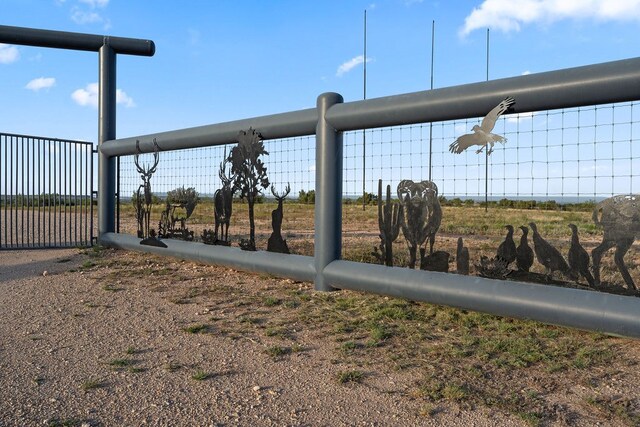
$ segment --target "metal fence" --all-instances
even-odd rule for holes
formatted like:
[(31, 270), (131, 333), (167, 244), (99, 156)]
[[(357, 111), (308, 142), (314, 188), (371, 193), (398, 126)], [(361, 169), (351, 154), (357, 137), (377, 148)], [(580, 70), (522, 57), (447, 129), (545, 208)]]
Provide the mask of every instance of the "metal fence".
[[(618, 163), (618, 145), (622, 145), (623, 159), (629, 167), (633, 158), (634, 133), (633, 112), (636, 100), (640, 99), (640, 59), (635, 59), (410, 94), (346, 103), (336, 94), (321, 94), (314, 109), (104, 142), (101, 147), (102, 156), (111, 157), (153, 152), (155, 139), (164, 153), (234, 144), (239, 132), (253, 127), (268, 141), (305, 136), (315, 132), (314, 168), (316, 196), (313, 257), (242, 251), (238, 248), (208, 247), (199, 243), (166, 240), (167, 248), (141, 246), (137, 238), (104, 230), (100, 240), (108, 245), (220, 264), (306, 280), (314, 280), (316, 289), (325, 291), (336, 288), (373, 292), (499, 314), (630, 336), (640, 336), (640, 305), (636, 298), (573, 289), (446, 274), (367, 264), (342, 260), (343, 198), (350, 182), (357, 183), (358, 130), (368, 129), (367, 141), (375, 141), (379, 134), (380, 153), (370, 150), (368, 178), (398, 179), (417, 174), (421, 179), (430, 174), (434, 180), (440, 179), (446, 194), (474, 198), (482, 193), (482, 178), (488, 178), (492, 185), (487, 187), (501, 196), (515, 194), (531, 196), (598, 197), (617, 192), (617, 185), (624, 183), (620, 191), (633, 191), (636, 183), (630, 168), (627, 173)], [(509, 138), (502, 155), (491, 155), (491, 175), (482, 173), (484, 156), (468, 154), (438, 162), (455, 136), (465, 132), (500, 101), (508, 96), (515, 98), (516, 122), (501, 121), (495, 128)], [(594, 170), (579, 169), (585, 164), (600, 166), (602, 161), (612, 167), (602, 175), (614, 180), (600, 179)], [(595, 151), (596, 157), (585, 156), (580, 150), (585, 133), (591, 135), (584, 146)], [(425, 126), (430, 126), (430, 151), (425, 155)], [(418, 141), (421, 158), (414, 163), (412, 144)], [(591, 113), (594, 117), (588, 126), (583, 118)], [(110, 206), (103, 206), (105, 218), (109, 217)], [(609, 154), (599, 149), (601, 144), (611, 150)], [(616, 111), (628, 111), (622, 119)], [(425, 157), (431, 167), (424, 171)], [(626, 128), (623, 137), (616, 132)], [(540, 175), (539, 164), (547, 174)], [(101, 180), (114, 179), (106, 174)], [(605, 129), (606, 138), (598, 132)], [(567, 184), (558, 186), (557, 179)]]
[(0, 133), (0, 249), (19, 249), (87, 246), (91, 245), (94, 237), (93, 196), (93, 143)]
[[(152, 41), (57, 32), (0, 26), (0, 41), (99, 52), (99, 124), (98, 227), (99, 241), (105, 245), (218, 264), (315, 282), (315, 290), (347, 289), (370, 292), (468, 309), (627, 336), (640, 337), (640, 303), (638, 298), (577, 289), (424, 271), (341, 260), (342, 247), (344, 179), (349, 180), (349, 157), (358, 157), (345, 151), (345, 132), (405, 126), (430, 123), (429, 179), (437, 173), (437, 153), (432, 152), (434, 139), (449, 140), (448, 130), (438, 136), (437, 128), (458, 130), (446, 123), (484, 116), (501, 100), (511, 97), (517, 100), (512, 112), (524, 118), (549, 111), (543, 140), (550, 141), (555, 128), (550, 124), (555, 110), (585, 107), (598, 111), (598, 105), (631, 102), (629, 123), (633, 124), (633, 107), (640, 98), (640, 58), (460, 86), (346, 103), (339, 94), (325, 93), (318, 97), (315, 108), (200, 127), (115, 140), (116, 54), (153, 55), (155, 49)], [(116, 159), (140, 153), (151, 153), (158, 147), (164, 152), (228, 145), (237, 142), (240, 133), (255, 129), (266, 141), (315, 135), (314, 161), (315, 189), (313, 256), (287, 255), (260, 251), (256, 252), (171, 239), (155, 246), (141, 245), (139, 237), (116, 232)], [(575, 157), (565, 157), (564, 132), (575, 126), (580, 140), (582, 126), (579, 118), (576, 125), (559, 127), (562, 155), (549, 143), (542, 144), (547, 157), (543, 162), (547, 169), (546, 190), (536, 188), (537, 143), (502, 160), (504, 174), (502, 182), (516, 183), (516, 192), (531, 187), (530, 194), (559, 192), (553, 171), (559, 160), (562, 183), (577, 179), (577, 187), (560, 188), (559, 195), (581, 194), (584, 188), (579, 174), (561, 172), (571, 161), (579, 167), (585, 159), (579, 149)], [(469, 195), (481, 193), (470, 189), (468, 183), (481, 181), (481, 163), (477, 157), (465, 155), (461, 172), (443, 162), (442, 177), (447, 192)], [(628, 147), (629, 173), (616, 163), (618, 156), (614, 148), (610, 157), (611, 191), (616, 191), (616, 177), (628, 183), (631, 192), (635, 187), (632, 171), (634, 132), (631, 124)], [(510, 139), (535, 139), (536, 129), (524, 133), (517, 125), (515, 131), (501, 129)], [(609, 183), (604, 179), (604, 190), (597, 186), (602, 180), (596, 179), (583, 184), (595, 195), (608, 193)], [(624, 121), (611, 127), (612, 136), (604, 144), (614, 147), (619, 139), (614, 132), (628, 122)], [(485, 165), (485, 195), (495, 169)], [(403, 149), (409, 145), (401, 135), (402, 143), (388, 142), (392, 157), (397, 145)], [(636, 230), (629, 229), (624, 236), (624, 246), (634, 239)], [(522, 165), (528, 165), (529, 172), (507, 176)], [(593, 146), (597, 152), (600, 139), (595, 125)], [(393, 170), (393, 162), (381, 161), (381, 166)], [(475, 173), (469, 163), (468, 156), (477, 164)], [(492, 191), (508, 194), (512, 189), (497, 190), (492, 186)], [(640, 222), (635, 214), (630, 221)], [(561, 122), (567, 116), (560, 112)], [(501, 163), (497, 156), (491, 161)], [(464, 190), (457, 185), (462, 180)]]

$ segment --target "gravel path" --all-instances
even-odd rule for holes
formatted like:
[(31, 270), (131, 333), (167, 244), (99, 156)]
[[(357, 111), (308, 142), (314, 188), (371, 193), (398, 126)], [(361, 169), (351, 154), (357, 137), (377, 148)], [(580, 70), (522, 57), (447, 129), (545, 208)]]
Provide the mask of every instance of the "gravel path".
[[(89, 259), (78, 250), (0, 251), (0, 427), (52, 425), (105, 426), (206, 426), (229, 425), (252, 426), (512, 426), (525, 425), (520, 419), (484, 410), (466, 411), (449, 407), (430, 415), (421, 414), (422, 401), (397, 395), (399, 384), (407, 383), (403, 373), (384, 373), (366, 378), (362, 383), (340, 384), (335, 380), (339, 369), (332, 360), (335, 356), (323, 346), (322, 337), (314, 337), (313, 331), (307, 331), (306, 349), (279, 359), (266, 354), (262, 343), (213, 333), (189, 334), (182, 329), (196, 321), (207, 308), (198, 304), (178, 304), (169, 302), (145, 286), (130, 285), (110, 290), (79, 267)], [(200, 380), (192, 379), (198, 372), (207, 378)], [(233, 274), (220, 280), (233, 280)]]

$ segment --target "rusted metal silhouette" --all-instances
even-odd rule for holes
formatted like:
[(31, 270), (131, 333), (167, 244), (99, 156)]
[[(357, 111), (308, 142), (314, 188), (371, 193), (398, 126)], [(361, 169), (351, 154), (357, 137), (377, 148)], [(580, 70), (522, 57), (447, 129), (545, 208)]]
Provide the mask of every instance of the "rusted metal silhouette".
[(640, 195), (635, 193), (630, 195), (618, 195), (604, 200), (597, 205), (593, 212), (592, 217), (596, 225), (603, 228), (604, 234), (602, 243), (592, 250), (594, 280), (596, 285), (600, 285), (600, 264), (603, 253), (615, 246), (616, 248), (614, 257), (615, 263), (629, 289), (638, 289), (624, 263), (624, 256), (632, 245), (636, 237), (640, 236)]
[(222, 188), (218, 189), (214, 194), (214, 209), (215, 231), (213, 244), (229, 246), (230, 244), (228, 234), (232, 213), (233, 201), (233, 190), (232, 186), (234, 178), (232, 174), (227, 175), (226, 171), (226, 167), (229, 162), (229, 158), (220, 163), (219, 176), (222, 183)]
[(198, 195), (193, 187), (189, 188), (180, 187), (168, 193), (166, 202), (165, 209), (162, 213), (158, 230), (158, 236), (166, 238), (175, 238), (190, 241), (194, 240), (194, 233), (186, 227), (186, 222), (192, 214), (199, 201)]
[(465, 275), (469, 275), (470, 268), (469, 257), (469, 252), (468, 248), (464, 246), (463, 238), (459, 237), (457, 241), (456, 260), (456, 270), (458, 274)]
[(239, 246), (244, 250), (256, 251), (255, 238), (254, 204), (260, 192), (259, 186), (265, 189), (269, 186), (266, 167), (260, 158), (260, 156), (269, 154), (264, 147), (260, 134), (255, 130), (251, 128), (247, 131), (240, 131), (237, 138), (239, 143), (233, 148), (229, 154), (229, 159), (231, 163), (231, 173), (234, 174), (234, 183), (233, 190), (239, 192), (241, 197), (247, 201), (249, 212), (250, 234), (249, 240), (243, 238)]
[(480, 276), (489, 278), (502, 279), (506, 278), (506, 277), (513, 272), (509, 269), (505, 261), (496, 257), (490, 258), (486, 256), (481, 256), (479, 264), (475, 264), (475, 268)]
[(283, 239), (281, 232), (283, 217), (283, 202), (290, 191), (290, 185), (288, 184), (282, 194), (277, 193), (273, 184), (271, 187), (271, 191), (278, 203), (277, 208), (272, 211), (272, 225), (273, 231), (268, 240), (267, 247), (267, 251), (288, 254), (290, 253), (288, 246), (285, 239)]
[(426, 256), (426, 248), (420, 248), (420, 258), (421, 256), (420, 269), (423, 270), (441, 272), (448, 272), (449, 266), (448, 266), (450, 254), (448, 252), (439, 250), (432, 253)]
[(403, 206), (403, 218), (401, 227), (409, 248), (410, 257), (409, 264), (409, 268), (415, 268), (417, 257), (417, 250), (429, 239), (429, 254), (433, 254), (433, 248), (435, 240), (435, 236), (440, 226), (442, 215), (442, 211), (438, 197), (438, 190), (436, 184), (431, 181), (423, 181), (416, 183), (410, 180), (404, 180), (399, 183), (397, 190), (399, 198)]
[(393, 243), (397, 238), (400, 231), (403, 218), (403, 208), (401, 204), (391, 201), (391, 187), (387, 184), (386, 191), (386, 200), (383, 207), (382, 194), (382, 180), (380, 179), (378, 183), (378, 222), (380, 234), (379, 235), (381, 242), (379, 246), (380, 252), (378, 252), (378, 248), (374, 248), (374, 254), (380, 262), (388, 266), (393, 266), (393, 252), (392, 247)]
[(522, 234), (519, 245), (516, 249), (516, 264), (519, 271), (524, 272), (528, 272), (533, 264), (534, 260), (534, 254), (533, 249), (529, 246), (528, 241), (528, 233), (529, 229), (525, 226), (518, 227), (522, 230)]
[(538, 231), (535, 223), (532, 222), (528, 224), (533, 233), (534, 252), (538, 260), (546, 269), (547, 280), (551, 280), (554, 272), (558, 271), (570, 277), (574, 277), (574, 276), (569, 266), (564, 258), (558, 250), (541, 236)]
[(155, 231), (150, 228), (150, 223), (151, 209), (153, 198), (150, 181), (152, 176), (156, 171), (159, 160), (159, 147), (155, 138), (152, 143), (154, 143), (153, 164), (141, 166), (139, 162), (139, 155), (141, 151), (139, 147), (139, 140), (136, 140), (136, 147), (137, 151), (134, 157), (134, 163), (141, 177), (143, 182), (138, 188), (136, 195), (136, 217), (138, 221), (138, 237), (142, 239), (141, 244), (155, 246), (166, 247), (166, 245), (158, 240), (155, 236)]
[(582, 246), (579, 241), (578, 231), (577, 226), (573, 224), (568, 225), (572, 232), (571, 244), (568, 253), (568, 262), (571, 269), (577, 280), (580, 274), (587, 280), (588, 284), (592, 287), (596, 284), (589, 268), (590, 260), (589, 254), (587, 252)]
[(506, 225), (507, 233), (504, 241), (498, 246), (496, 257), (504, 261), (508, 267), (512, 262), (516, 260), (517, 255), (516, 250), (516, 246), (513, 237), (514, 229), (512, 225)]

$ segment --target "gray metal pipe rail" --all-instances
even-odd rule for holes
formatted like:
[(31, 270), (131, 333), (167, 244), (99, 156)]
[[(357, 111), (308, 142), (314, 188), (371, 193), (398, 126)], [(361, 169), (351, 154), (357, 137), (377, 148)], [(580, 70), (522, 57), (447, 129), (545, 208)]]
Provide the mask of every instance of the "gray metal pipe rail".
[(140, 152), (145, 153), (153, 152), (154, 148), (153, 140), (156, 139), (161, 151), (167, 151), (227, 144), (236, 140), (239, 130), (245, 130), (251, 127), (259, 131), (263, 139), (273, 139), (309, 135), (314, 133), (318, 118), (317, 112), (315, 108), (286, 113), (277, 114), (247, 119), (172, 131), (163, 132), (141, 136), (117, 139), (105, 142), (100, 149), (103, 154), (110, 156), (131, 155), (136, 153), (136, 141), (140, 142)]
[(4, 43), (42, 47), (66, 49), (98, 52), (103, 45), (108, 45), (114, 50), (116, 54), (125, 54), (143, 56), (153, 56), (155, 52), (155, 44), (150, 40), (105, 36), (71, 32), (37, 29), (0, 25), (0, 43)]
[[(405, 94), (344, 103), (329, 108), (326, 114), (326, 121), (337, 130), (341, 131), (459, 119), (482, 116), (492, 109), (498, 102), (508, 96), (515, 97), (514, 113), (534, 112), (544, 110), (575, 107), (640, 99), (640, 58), (630, 59), (567, 69)], [(163, 151), (218, 145), (234, 142), (239, 131), (250, 127), (259, 130), (264, 139), (271, 139), (314, 134), (318, 119), (316, 108), (297, 111), (211, 125), (107, 141), (100, 148), (100, 152), (108, 156), (136, 154), (136, 140), (140, 141), (140, 152), (152, 152), (154, 137)]]
[(140, 240), (136, 236), (114, 233), (104, 233), (100, 238), (100, 243), (105, 246), (129, 250), (141, 251), (164, 256), (168, 255), (182, 259), (197, 261), (208, 264), (223, 265), (241, 270), (261, 272), (302, 281), (313, 281), (316, 275), (313, 257), (297, 255), (288, 255), (284, 259), (282, 254), (260, 251), (244, 251), (239, 248), (208, 245), (201, 243), (187, 242), (179, 240), (167, 239), (162, 240), (168, 248), (140, 245)]
[(552, 324), (608, 333), (614, 335), (640, 338), (640, 301), (636, 298), (554, 286), (489, 279), (476, 276), (464, 276), (446, 273), (428, 272), (403, 268), (372, 265), (340, 260), (329, 263), (323, 273), (327, 284), (337, 288), (366, 292), (450, 306), (498, 315), (539, 321)]

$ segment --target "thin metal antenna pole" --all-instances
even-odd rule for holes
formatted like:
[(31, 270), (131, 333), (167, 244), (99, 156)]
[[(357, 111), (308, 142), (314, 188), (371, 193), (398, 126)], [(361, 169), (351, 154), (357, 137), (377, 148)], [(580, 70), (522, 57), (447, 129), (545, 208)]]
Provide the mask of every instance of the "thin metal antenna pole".
[[(488, 148), (489, 147), (485, 146), (485, 212), (488, 212), (488, 175), (489, 167), (488, 169), (489, 159)], [(486, 81), (490, 80), (489, 79), (489, 45), (490, 47), (489, 41), (489, 37), (490, 31), (487, 27), (486, 46)]]
[[(364, 11), (364, 48), (363, 71), (363, 99), (366, 100), (367, 76), (366, 72), (367, 54), (367, 27), (366, 8)], [(363, 129), (363, 145), (362, 176), (363, 212), (366, 208), (366, 184), (365, 180), (366, 176), (366, 131), (367, 130)]]
[[(431, 66), (430, 75), (430, 89), (433, 90), (434, 82), (434, 49), (435, 43), (434, 45), (435, 31), (435, 20), (432, 20), (431, 50)], [(430, 182), (432, 179), (432, 130), (433, 122), (430, 122), (429, 129), (429, 165), (428, 178)]]

